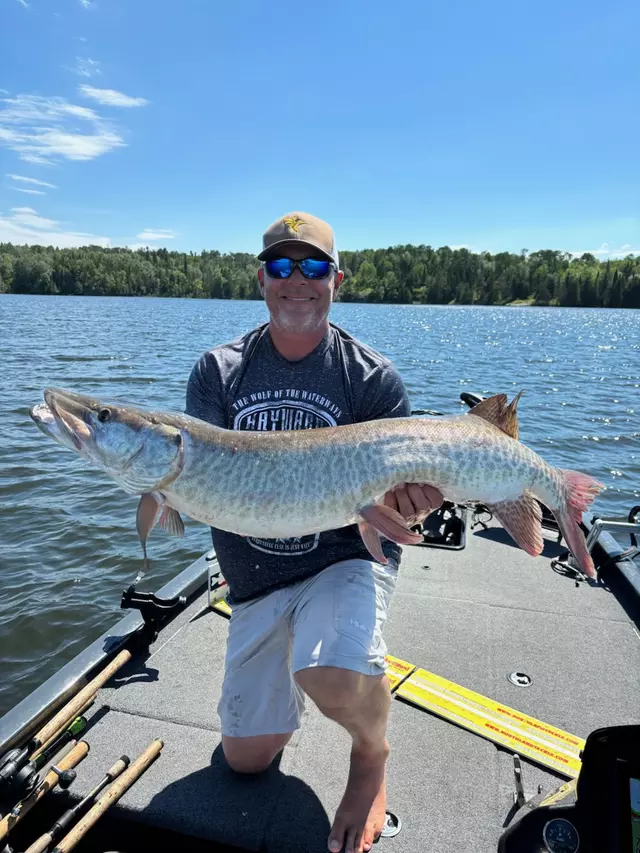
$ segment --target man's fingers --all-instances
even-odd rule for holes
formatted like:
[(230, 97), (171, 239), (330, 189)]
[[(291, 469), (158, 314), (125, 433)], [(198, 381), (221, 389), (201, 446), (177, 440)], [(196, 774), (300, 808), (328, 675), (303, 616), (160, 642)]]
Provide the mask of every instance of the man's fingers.
[(410, 525), (415, 524), (415, 520), (417, 513), (408, 491), (407, 484), (395, 487), (395, 494), (398, 505), (398, 510), (400, 513)]
[(440, 491), (431, 485), (422, 485), (415, 483), (405, 483), (396, 486), (385, 494), (383, 503), (398, 511), (405, 519), (410, 526), (420, 523), (431, 511), (440, 507), (444, 499)]
[(432, 510), (440, 508), (444, 502), (444, 497), (440, 491), (432, 485), (424, 484), (419, 487), (426, 498), (429, 502)]
[(389, 490), (384, 496), (383, 503), (388, 506), (397, 511), (399, 511), (398, 503), (396, 499), (395, 491)]
[(420, 515), (430, 512), (433, 507), (433, 504), (429, 497), (425, 492), (423, 487), (415, 483), (408, 483), (406, 487), (407, 489), (408, 495), (415, 509), (415, 515)]

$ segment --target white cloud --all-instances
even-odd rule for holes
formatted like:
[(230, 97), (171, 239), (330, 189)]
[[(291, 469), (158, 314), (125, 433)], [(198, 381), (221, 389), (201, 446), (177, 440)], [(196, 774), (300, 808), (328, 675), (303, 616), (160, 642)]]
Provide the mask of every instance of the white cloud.
[(86, 9), (91, 8), (94, 4), (88, 0), (79, 0), (80, 4)]
[(50, 183), (33, 178), (29, 177), (22, 176), (14, 174), (7, 174), (7, 177), (15, 181), (21, 182), (44, 187), (53, 189), (57, 189), (58, 187)]
[(87, 97), (91, 98), (104, 105), (123, 107), (135, 107), (147, 105), (149, 102), (145, 98), (139, 97), (131, 97), (111, 89), (104, 89), (96, 88), (86, 85), (81, 85), (78, 90)]
[(22, 188), (18, 187), (11, 187), (13, 190), (24, 193), (28, 194), (37, 195), (46, 195), (46, 193), (40, 190)]
[(61, 248), (67, 248), (85, 245), (99, 245), (108, 248), (111, 244), (110, 238), (79, 232), (69, 231), (62, 229), (57, 221), (39, 216), (33, 208), (25, 207), (12, 208), (10, 216), (0, 213), (0, 243), (9, 242), (20, 245), (24, 244), (33, 245), (52, 245)]
[(137, 235), (137, 239), (144, 241), (160, 241), (175, 238), (175, 234), (170, 230), (163, 230), (155, 229), (157, 230), (146, 229)]
[(26, 0), (16, 0), (25, 8), (29, 8), (29, 3), (26, 2)]
[(603, 242), (597, 250), (587, 250), (568, 252), (573, 257), (580, 257), (586, 253), (591, 254), (598, 258), (623, 258), (629, 255), (640, 255), (640, 248), (633, 248), (631, 244), (624, 244), (617, 248), (612, 248), (609, 242)]
[[(92, 109), (71, 104), (63, 98), (57, 97), (46, 98), (34, 95), (20, 95), (12, 99), (0, 99), (0, 144), (16, 152), (24, 161), (39, 164), (52, 164), (60, 157), (72, 160), (89, 160), (126, 144), (112, 126)], [(8, 105), (2, 110), (2, 104)]]
[(100, 64), (99, 62), (89, 58), (76, 57), (76, 64), (75, 68), (66, 68), (79, 76), (90, 78), (94, 76), (101, 76)]

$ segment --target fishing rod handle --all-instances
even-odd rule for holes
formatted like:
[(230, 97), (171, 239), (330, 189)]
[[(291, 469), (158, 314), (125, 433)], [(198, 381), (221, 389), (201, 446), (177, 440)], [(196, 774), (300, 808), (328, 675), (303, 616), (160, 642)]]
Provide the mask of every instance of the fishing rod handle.
[(42, 759), (43, 754), (51, 748), (67, 731), (71, 731), (73, 735), (81, 733), (86, 727), (86, 720), (84, 720), (85, 725), (82, 730), (74, 730), (78, 725), (79, 720), (84, 719), (82, 715), (90, 708), (97, 698), (96, 692), (77, 713), (75, 718), (60, 725), (59, 729), (53, 733), (51, 737), (35, 750), (30, 756), (30, 760)]
[(78, 816), (82, 814), (102, 790), (116, 778), (129, 766), (130, 759), (124, 754), (107, 772), (105, 776), (83, 800), (75, 806), (67, 810), (56, 822), (50, 831), (41, 835), (24, 853), (44, 853), (52, 842), (60, 838)]
[[(15, 816), (10, 813), (0, 820), (0, 842), (9, 832), (31, 809), (49, 791), (56, 787), (60, 778), (56, 771), (51, 770), (45, 777), (43, 781), (36, 790), (19, 804), (19, 813)], [(60, 761), (57, 766), (59, 771), (70, 770), (79, 764), (88, 754), (90, 747), (86, 741), (80, 741)]]
[(124, 649), (91, 681), (66, 705), (35, 735), (34, 744), (36, 749), (48, 740), (71, 720), (77, 716), (79, 711), (93, 694), (104, 685), (115, 672), (131, 659), (132, 655), (130, 651)]
[(47, 849), (51, 842), (52, 842), (53, 838), (51, 833), (46, 833), (39, 838), (23, 853), (44, 853)]
[(88, 806), (93, 805), (96, 799), (101, 792), (130, 765), (130, 758), (124, 754), (107, 772), (103, 778), (73, 809), (69, 810), (74, 812), (76, 816), (80, 815), (86, 811)]
[(123, 755), (120, 759), (117, 760), (107, 772), (106, 775), (109, 779), (109, 781), (113, 781), (117, 777), (126, 769), (130, 766), (130, 759), (127, 755)]
[(156, 739), (146, 748), (124, 772), (120, 775), (87, 813), (76, 825), (56, 846), (50, 853), (69, 853), (108, 808), (120, 799), (129, 788), (145, 771), (154, 759), (158, 756), (164, 745), (162, 740)]

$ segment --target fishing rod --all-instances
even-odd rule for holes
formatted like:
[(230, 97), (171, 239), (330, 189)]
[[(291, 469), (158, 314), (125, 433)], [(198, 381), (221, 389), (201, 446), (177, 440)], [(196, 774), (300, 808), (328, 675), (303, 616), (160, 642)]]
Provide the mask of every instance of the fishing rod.
[(38, 783), (38, 773), (50, 759), (54, 757), (61, 749), (85, 731), (88, 722), (84, 716), (78, 716), (65, 731), (47, 745), (29, 757), (27, 748), (12, 751), (14, 755), (8, 753), (5, 761), (0, 767), (0, 795), (23, 797), (29, 795)]
[(11, 813), (0, 820), (0, 841), (4, 839), (19, 821), (50, 791), (60, 783), (67, 788), (75, 778), (73, 770), (88, 754), (90, 747), (86, 741), (80, 741), (59, 761), (57, 766), (52, 767), (42, 781), (26, 798), (22, 800), (13, 808)]
[(122, 755), (120, 759), (109, 769), (104, 777), (79, 803), (65, 812), (56, 822), (50, 830), (38, 838), (24, 853), (43, 853), (53, 843), (63, 836), (63, 835), (77, 819), (82, 817), (94, 804), (102, 791), (124, 771), (128, 768), (130, 761), (128, 756)]
[(118, 655), (47, 722), (31, 739), (23, 748), (11, 750), (0, 758), (0, 774), (4, 774), (6, 779), (17, 772), (31, 759), (37, 758), (41, 752), (49, 746), (65, 729), (72, 720), (84, 713), (94, 702), (98, 691), (109, 679), (115, 672), (131, 659), (132, 653), (124, 648)]
[(91, 808), (69, 833), (58, 843), (51, 853), (69, 853), (99, 819), (109, 807), (118, 801), (129, 788), (145, 771), (152, 762), (159, 754), (165, 744), (161, 739), (155, 739), (99, 798)]
[(68, 722), (76, 717), (79, 711), (85, 704), (109, 679), (115, 672), (131, 659), (132, 655), (130, 651), (124, 649), (96, 676), (65, 705), (34, 737), (31, 743), (31, 748), (37, 750), (66, 726)]

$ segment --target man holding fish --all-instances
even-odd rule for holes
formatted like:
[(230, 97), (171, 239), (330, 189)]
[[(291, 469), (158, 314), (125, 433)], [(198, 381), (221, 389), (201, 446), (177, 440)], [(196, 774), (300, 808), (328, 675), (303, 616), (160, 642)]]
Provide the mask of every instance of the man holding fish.
[[(223, 746), (229, 765), (240, 772), (259, 772), (269, 765), (299, 726), (306, 693), (326, 716), (341, 724), (353, 738), (348, 784), (328, 839), (329, 851), (368, 851), (385, 823), (384, 769), (388, 751), (386, 728), (391, 694), (384, 674), (386, 647), (381, 636), (396, 578), (401, 550), (395, 542), (383, 540), (384, 565), (373, 562), (356, 525), (306, 536), (274, 539), (240, 536), (212, 527), (213, 541), (223, 574), (229, 585), (233, 607), (229, 633), (224, 684), (219, 709), (222, 722)], [(186, 413), (224, 428), (238, 430), (276, 430), (307, 429), (410, 415), (409, 400), (401, 378), (389, 361), (327, 320), (332, 300), (344, 277), (332, 229), (327, 223), (306, 213), (293, 212), (274, 222), (264, 234), (258, 282), (269, 312), (269, 323), (233, 342), (215, 347), (198, 361), (188, 383)], [(410, 483), (389, 490), (383, 501), (413, 525), (443, 502), (436, 488)]]
[(186, 413), (150, 411), (57, 388), (45, 388), (43, 401), (29, 411), (41, 431), (100, 469), (131, 494), (140, 495), (136, 523), (147, 568), (146, 541), (156, 522), (178, 536), (185, 531), (181, 513), (210, 526), (223, 573), (229, 584), (233, 606), (220, 711), (224, 750), (230, 765), (240, 772), (258, 772), (270, 764), (298, 726), (305, 692), (325, 715), (341, 724), (352, 736), (350, 774), (328, 841), (330, 851), (369, 849), (385, 818), (384, 771), (388, 750), (385, 734), (390, 698), (384, 672), (385, 648), (381, 633), (396, 580), (401, 545), (421, 540), (410, 526), (443, 500), (486, 506), (520, 547), (535, 557), (543, 551), (541, 504), (550, 509), (576, 562), (589, 578), (597, 573), (580, 524), (602, 485), (584, 472), (554, 467), (520, 441), (516, 409), (520, 393), (509, 404), (505, 394), (495, 394), (461, 415), (412, 419), (404, 386), (389, 361), (326, 320), (341, 274), (330, 226), (306, 214), (293, 213), (274, 223), (265, 233), (259, 278), (270, 322), (239, 339), (206, 352), (195, 365), (188, 383)]

